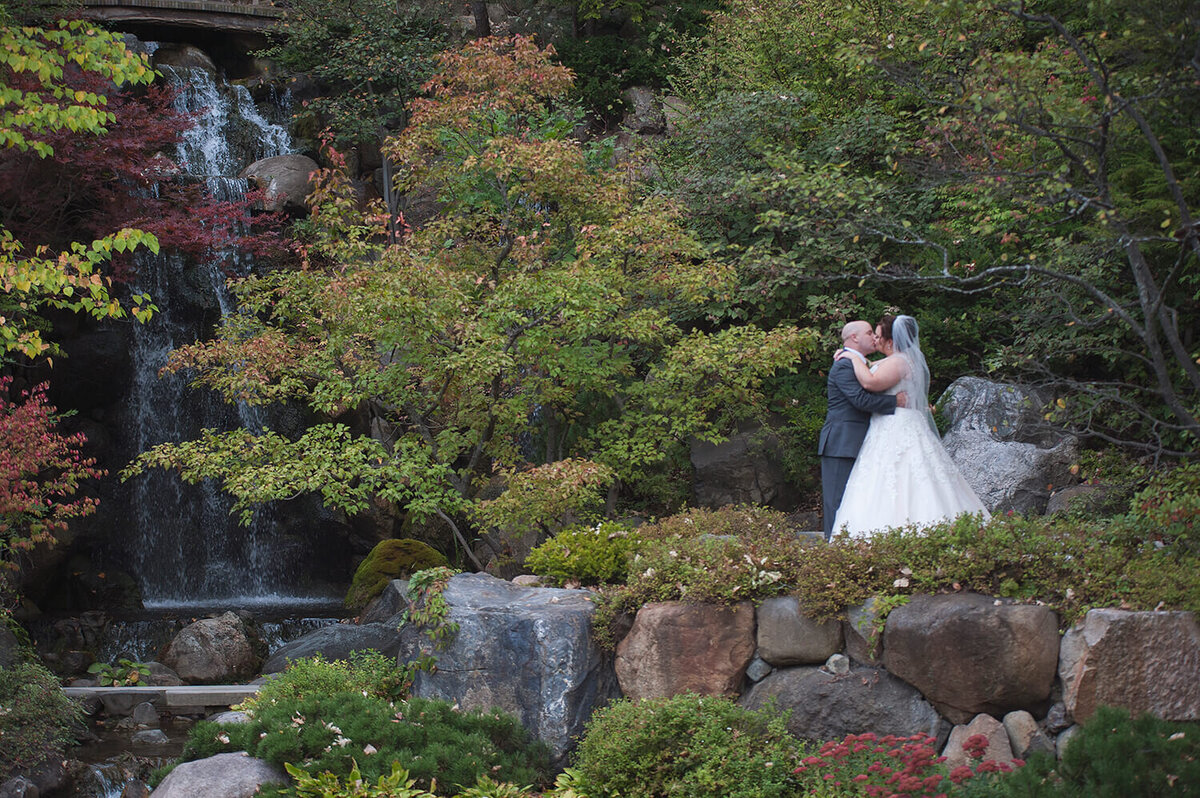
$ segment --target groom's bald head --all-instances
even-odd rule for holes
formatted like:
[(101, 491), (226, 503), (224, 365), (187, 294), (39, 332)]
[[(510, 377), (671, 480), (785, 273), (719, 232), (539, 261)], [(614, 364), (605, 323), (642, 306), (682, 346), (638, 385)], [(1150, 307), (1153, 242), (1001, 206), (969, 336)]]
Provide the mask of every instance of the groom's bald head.
[(842, 328), (842, 336), (843, 346), (853, 349), (865, 355), (875, 353), (876, 348), (873, 329), (867, 321), (856, 320), (848, 323)]

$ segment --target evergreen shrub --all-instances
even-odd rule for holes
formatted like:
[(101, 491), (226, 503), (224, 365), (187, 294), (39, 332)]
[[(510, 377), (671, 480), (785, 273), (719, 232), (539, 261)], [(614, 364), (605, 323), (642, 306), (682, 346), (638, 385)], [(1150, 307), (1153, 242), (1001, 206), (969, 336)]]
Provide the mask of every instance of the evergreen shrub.
[(1060, 762), (1046, 754), (1039, 754), (1011, 775), (991, 783), (990, 795), (999, 798), (1136, 798), (1152, 796), (1173, 796), (1180, 798), (1200, 796), (1200, 724), (1166, 721), (1149, 714), (1132, 717), (1127, 710), (1102, 706), (1068, 742)]
[(345, 660), (327, 660), (319, 653), (312, 657), (292, 661), (285, 670), (261, 685), (258, 693), (240, 704), (242, 709), (253, 712), (282, 700), (343, 693), (363, 693), (384, 699), (397, 698), (397, 690), (408, 684), (408, 673), (396, 664), (395, 659), (374, 651), (355, 651)]
[(420, 788), (451, 796), (457, 788), (475, 784), (481, 775), (519, 784), (541, 783), (547, 779), (548, 752), (544, 744), (534, 741), (514, 717), (501, 712), (459, 711), (446, 702), (420, 699), (393, 702), (357, 691), (282, 698), (255, 708), (249, 723), (224, 725), (202, 722), (192, 728), (184, 753), (184, 760), (205, 758), (216, 753), (242, 750), (281, 767), (289, 763), (315, 776), (327, 772), (343, 780), (357, 767), (363, 780), (373, 782), (392, 775), (392, 763), (398, 761)]
[(29, 769), (49, 759), (60, 758), (67, 747), (75, 741), (75, 732), (82, 722), (82, 713), (78, 704), (64, 695), (57, 680), (47, 669), (37, 663), (23, 662), (0, 670), (0, 783), (16, 772)]
[(561, 585), (570, 579), (588, 585), (601, 583), (624, 582), (629, 558), (639, 543), (638, 531), (616, 522), (603, 522), (593, 526), (577, 526), (566, 528), (530, 552), (525, 564), (533, 573), (553, 579)]
[(576, 754), (576, 768), (590, 788), (588, 798), (657, 798), (661, 796), (686, 796), (690, 798), (779, 798), (795, 794), (793, 770), (798, 764), (802, 745), (787, 732), (785, 718), (769, 710), (748, 710), (726, 698), (685, 694), (669, 698), (643, 701), (620, 700), (594, 713)]
[(345, 606), (352, 611), (360, 611), (373, 599), (378, 596), (392, 579), (407, 577), (418, 571), (449, 564), (444, 555), (422, 542), (411, 538), (384, 540), (377, 544), (357, 568), (345, 599)]

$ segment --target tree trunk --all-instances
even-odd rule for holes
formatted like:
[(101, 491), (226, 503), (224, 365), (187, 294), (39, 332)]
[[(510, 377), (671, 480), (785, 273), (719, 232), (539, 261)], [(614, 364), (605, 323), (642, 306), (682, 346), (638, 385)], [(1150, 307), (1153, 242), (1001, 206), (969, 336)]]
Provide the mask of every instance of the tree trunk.
[(492, 31), (486, 2), (480, 2), (476, 0), (472, 0), (470, 5), (475, 24), (475, 34), (476, 38), (485, 38), (491, 36)]

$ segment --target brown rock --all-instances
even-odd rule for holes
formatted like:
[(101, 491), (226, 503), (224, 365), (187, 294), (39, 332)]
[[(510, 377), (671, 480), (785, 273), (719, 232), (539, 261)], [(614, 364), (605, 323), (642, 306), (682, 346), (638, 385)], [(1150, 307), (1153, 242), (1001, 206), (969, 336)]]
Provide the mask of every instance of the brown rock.
[(1055, 614), (1046, 607), (1005, 603), (982, 595), (968, 593), (917, 597), (889, 614), (884, 633), (884, 663), (889, 672), (913, 685), (952, 722), (963, 723), (978, 713), (1002, 714), (1012, 710), (1033, 708), (1048, 701), (1055, 674), (1059, 639)]
[(945, 766), (949, 770), (968, 764), (969, 760), (962, 744), (978, 733), (984, 735), (988, 740), (986, 748), (982, 756), (983, 761), (991, 760), (1000, 763), (1011, 763), (1014, 758), (1007, 733), (1002, 723), (989, 715), (979, 714), (969, 724), (956, 726), (952, 731), (942, 754), (945, 758)]
[(255, 162), (246, 167), (239, 175), (265, 191), (264, 205), (267, 211), (281, 210), (285, 208), (303, 211), (307, 209), (305, 202), (311, 187), (310, 177), (312, 173), (319, 169), (319, 165), (312, 159), (306, 156), (293, 154), (270, 157)]
[(1138, 612), (1110, 609), (1096, 609), (1088, 612), (1084, 619), (1064, 635), (1060, 651), (1059, 673), (1064, 689), (1064, 702), (1069, 713), (1078, 723), (1087, 720), (1100, 705), (1119, 706), (1134, 712), (1150, 712), (1170, 721), (1200, 721), (1200, 628), (1194, 615), (1188, 612)]
[(804, 615), (796, 597), (777, 597), (764, 600), (758, 610), (757, 644), (759, 657), (774, 666), (803, 665), (823, 663), (830, 657), (841, 650), (843, 639), (840, 621), (818, 622)]
[(1053, 742), (1039, 727), (1032, 715), (1022, 709), (1005, 715), (1002, 722), (1009, 739), (1010, 746), (1014, 755), (1022, 759), (1028, 759), (1032, 754), (1041, 752), (1052, 754), (1056, 751)]
[(233, 682), (248, 678), (257, 672), (258, 661), (241, 620), (232, 612), (227, 612), (219, 617), (200, 620), (186, 627), (178, 633), (168, 646), (163, 657), (163, 663), (176, 672), (187, 683), (214, 683)]
[(735, 695), (740, 692), (745, 672), (755, 650), (755, 613), (752, 605), (748, 602), (727, 606), (667, 602), (647, 604), (640, 609), (629, 633), (617, 648), (615, 667), (621, 690), (630, 699), (667, 697), (687, 692), (709, 695)]

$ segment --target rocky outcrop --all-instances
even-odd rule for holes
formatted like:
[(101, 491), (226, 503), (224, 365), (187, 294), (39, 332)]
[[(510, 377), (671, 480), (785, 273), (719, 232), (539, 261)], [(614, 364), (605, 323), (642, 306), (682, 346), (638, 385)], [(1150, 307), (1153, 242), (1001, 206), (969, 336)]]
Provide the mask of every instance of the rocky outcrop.
[(1135, 712), (1150, 712), (1170, 721), (1200, 721), (1200, 626), (1192, 612), (1137, 612), (1114, 609), (1094, 609), (1063, 636), (1059, 666), (1066, 708), (1078, 723), (1088, 719), (1100, 705), (1119, 706)]
[(841, 651), (843, 642), (842, 624), (838, 621), (817, 622), (802, 613), (798, 600), (793, 597), (777, 597), (764, 600), (757, 610), (757, 639), (758, 655), (769, 664), (778, 667), (796, 665), (809, 665), (823, 663), (831, 656)]
[(201, 69), (215, 74), (219, 71), (211, 57), (204, 51), (192, 45), (166, 42), (161, 44), (155, 49), (152, 59), (155, 67), (167, 66), (182, 69)]
[[(437, 651), (437, 672), (419, 674), (413, 689), (416, 696), (456, 701), (464, 709), (490, 709), (496, 706), (517, 716), (531, 733), (548, 744), (554, 760), (560, 764), (595, 708), (620, 695), (611, 660), (592, 640), (593, 595), (590, 591), (520, 587), (484, 574), (458, 574), (449, 581), (443, 596), (450, 608), (448, 621), (459, 626), (446, 649)], [(406, 635), (401, 645), (402, 662), (418, 656), (421, 641)]]
[(638, 611), (631, 630), (617, 648), (616, 669), (622, 692), (631, 699), (667, 697), (687, 692), (709, 695), (736, 695), (740, 692), (744, 674), (755, 652), (755, 615), (753, 606), (747, 602), (732, 606), (664, 602), (647, 604)]
[(879, 600), (875, 598), (871, 598), (856, 607), (847, 608), (843, 628), (847, 656), (856, 662), (873, 666), (882, 664), (883, 646), (883, 639), (881, 618), (882, 610)]
[(879, 668), (861, 667), (852, 668), (844, 675), (834, 675), (821, 668), (801, 667), (776, 671), (757, 684), (742, 698), (741, 704), (757, 710), (771, 703), (780, 711), (789, 711), (788, 726), (792, 733), (804, 739), (818, 741), (839, 739), (848, 734), (868, 732), (906, 736), (921, 733), (941, 739), (946, 726), (932, 705), (923, 699), (917, 690)]
[(257, 672), (258, 661), (248, 633), (240, 618), (231, 611), (218, 617), (200, 620), (189, 625), (179, 632), (167, 647), (162, 658), (164, 664), (173, 670), (187, 683), (233, 683), (249, 678)]
[(943, 444), (968, 482), (991, 513), (1039, 513), (1045, 510), (1051, 491), (1075, 481), (1069, 469), (1076, 461), (1079, 453), (1077, 440), (1073, 437), (1048, 431), (1040, 415), (1043, 401), (1033, 392), (1018, 386), (997, 383), (977, 378), (965, 377), (957, 380), (947, 388), (938, 403), (939, 412), (948, 420), (949, 428), (943, 438)]
[(206, 798), (251, 798), (263, 784), (286, 784), (287, 776), (275, 766), (249, 756), (244, 752), (218, 754), (208, 758), (180, 764), (173, 769), (152, 793), (155, 798), (195, 798), (200, 795)]
[(643, 135), (659, 135), (667, 133), (667, 119), (663, 104), (652, 88), (644, 87), (631, 87), (621, 95), (627, 109), (622, 121), (622, 127), (632, 133)]
[(307, 210), (305, 202), (311, 188), (310, 175), (320, 167), (313, 159), (302, 155), (280, 155), (256, 161), (245, 168), (239, 175), (265, 191), (264, 204), (266, 210), (290, 210), (303, 212)]
[(795, 490), (786, 478), (781, 465), (781, 455), (777, 438), (769, 431), (756, 426), (744, 426), (726, 441), (716, 444), (694, 439), (690, 444), (690, 458), (693, 469), (693, 496), (695, 504), (702, 507), (720, 507), (732, 504), (749, 503), (788, 509), (795, 504)]
[(394, 623), (367, 623), (359, 625), (335, 623), (324, 626), (287, 643), (275, 650), (263, 666), (262, 673), (267, 674), (282, 672), (292, 660), (308, 658), (320, 654), (327, 660), (346, 660), (355, 651), (377, 651), (389, 656), (395, 656), (400, 649), (401, 637)]
[(1014, 604), (976, 594), (965, 593), (915, 597), (889, 614), (884, 633), (884, 664), (888, 671), (915, 687), (953, 722), (964, 723), (978, 713), (1002, 714), (1010, 710), (1044, 707), (1050, 697), (1057, 661), (1059, 640), (1056, 615), (1046, 607)]

